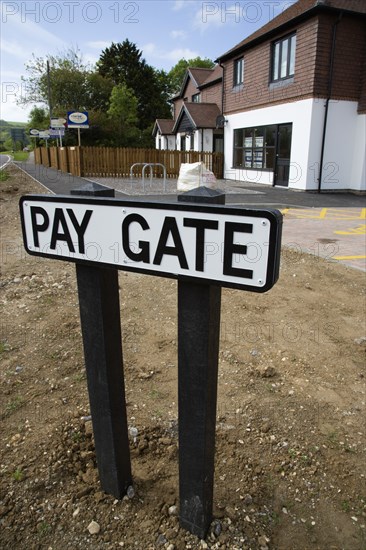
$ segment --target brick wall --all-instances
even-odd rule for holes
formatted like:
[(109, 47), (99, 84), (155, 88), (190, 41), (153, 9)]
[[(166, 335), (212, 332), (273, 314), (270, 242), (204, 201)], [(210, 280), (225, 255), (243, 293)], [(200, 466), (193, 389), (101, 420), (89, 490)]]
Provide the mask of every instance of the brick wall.
[(217, 105), (221, 111), (222, 105), (222, 83), (221, 81), (218, 83), (210, 86), (201, 90), (201, 103), (213, 103)]
[[(327, 96), (331, 48), (332, 44), (332, 26), (337, 19), (337, 15), (322, 14), (301, 24), (296, 28), (288, 29), (285, 36), (296, 30), (297, 38), (294, 82), (276, 86), (270, 83), (271, 40), (244, 52), (244, 86), (238, 90), (233, 89), (233, 75), (234, 59), (225, 62), (225, 85), (224, 112), (229, 114), (307, 98)], [(338, 27), (332, 98), (359, 101), (359, 112), (366, 112), (366, 78), (365, 74), (366, 50), (365, 19), (345, 15)]]
[[(366, 55), (366, 27), (365, 20), (344, 15), (337, 27), (332, 91), (332, 99), (360, 101), (363, 90)], [(337, 20), (337, 16), (324, 15), (319, 22), (318, 49), (317, 49), (315, 95), (326, 98), (330, 61), (333, 29), (333, 25)]]
[(296, 30), (297, 34), (297, 40), (295, 66), (295, 75), (292, 83), (288, 83), (277, 86), (271, 86), (270, 79), (271, 45), (270, 41), (263, 43), (244, 53), (244, 86), (239, 90), (233, 89), (233, 75), (234, 59), (224, 63), (225, 69), (225, 113), (231, 113), (263, 107), (269, 104), (277, 104), (312, 96), (315, 70), (316, 50), (316, 39), (318, 23), (316, 18), (302, 24), (298, 27), (288, 30), (285, 36)]
[(189, 78), (188, 83), (184, 91), (184, 98), (187, 98), (186, 101), (191, 102), (192, 100), (192, 96), (195, 94), (199, 93), (199, 91), (195, 85), (191, 78)]

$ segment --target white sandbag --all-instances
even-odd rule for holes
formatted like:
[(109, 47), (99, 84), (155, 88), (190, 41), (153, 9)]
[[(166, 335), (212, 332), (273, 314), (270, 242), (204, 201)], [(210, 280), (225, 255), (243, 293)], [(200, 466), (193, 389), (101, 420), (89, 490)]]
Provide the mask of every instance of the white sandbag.
[(182, 192), (191, 190), (195, 188), (200, 186), (213, 187), (216, 183), (216, 179), (214, 174), (209, 170), (208, 170), (203, 162), (198, 162), (194, 163), (182, 163), (180, 169), (177, 185), (177, 190)]

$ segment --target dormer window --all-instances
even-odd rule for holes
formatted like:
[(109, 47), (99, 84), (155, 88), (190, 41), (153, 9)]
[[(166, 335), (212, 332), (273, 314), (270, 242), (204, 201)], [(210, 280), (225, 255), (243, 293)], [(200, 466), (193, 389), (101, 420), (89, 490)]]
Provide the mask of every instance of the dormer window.
[(195, 93), (197, 94), (192, 95), (192, 102), (196, 103), (200, 103), (201, 101), (200, 93)]
[(286, 37), (273, 43), (272, 48), (272, 60), (271, 81), (274, 82), (290, 78), (294, 76), (295, 66), (296, 42), (296, 33)]
[(233, 86), (235, 87), (243, 85), (244, 77), (244, 59), (242, 56), (241, 58), (234, 60), (234, 73)]

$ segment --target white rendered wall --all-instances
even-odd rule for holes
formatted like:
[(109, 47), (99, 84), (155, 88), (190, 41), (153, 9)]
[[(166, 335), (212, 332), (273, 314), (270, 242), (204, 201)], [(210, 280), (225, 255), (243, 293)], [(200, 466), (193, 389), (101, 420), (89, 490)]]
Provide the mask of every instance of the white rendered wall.
[[(226, 116), (227, 122), (225, 126), (225, 160), (224, 177), (240, 181), (255, 182), (269, 185), (273, 183), (273, 172), (232, 168), (233, 152), (233, 129), (274, 124), (292, 123), (292, 140), (290, 166), (289, 188), (308, 190), (318, 190), (318, 183), (325, 104), (325, 99), (308, 99), (300, 101)], [(341, 101), (330, 101), (329, 107), (323, 167), (322, 190), (339, 189), (346, 189), (360, 191), (366, 189), (366, 115), (357, 115), (357, 102)]]
[(311, 121), (312, 99), (300, 101), (231, 115), (225, 115), (227, 122), (225, 126), (225, 162), (224, 177), (230, 179), (235, 179), (241, 181), (246, 181), (271, 185), (273, 182), (273, 171), (267, 171), (243, 169), (236, 169), (232, 168), (233, 155), (233, 133), (234, 129), (275, 124), (289, 123), (293, 123), (290, 168), (289, 187), (301, 189), (305, 189), (306, 181), (307, 153), (310, 131)]
[[(325, 190), (338, 189), (362, 191), (366, 191), (365, 172), (366, 144), (366, 115), (357, 115), (357, 102), (345, 101), (331, 101), (329, 105), (322, 178), (321, 189)], [(315, 110), (319, 111), (318, 126), (314, 122), (312, 134), (323, 129), (324, 106), (318, 101), (318, 105), (314, 104)], [(315, 161), (320, 162), (320, 158)]]
[(197, 129), (194, 134), (194, 151), (198, 152), (205, 151), (212, 152), (213, 148), (213, 129)]

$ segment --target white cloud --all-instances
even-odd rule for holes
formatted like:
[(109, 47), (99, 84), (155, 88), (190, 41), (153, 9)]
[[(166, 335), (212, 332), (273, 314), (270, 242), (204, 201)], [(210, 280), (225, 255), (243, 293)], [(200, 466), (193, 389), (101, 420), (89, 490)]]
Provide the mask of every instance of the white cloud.
[(199, 29), (203, 32), (207, 30), (211, 27), (219, 27), (228, 24), (239, 23), (243, 18), (243, 5), (237, 1), (235, 4), (229, 5), (223, 2), (222, 3), (214, 2), (206, 2), (201, 5), (200, 9), (196, 12), (193, 23), (194, 28)]
[(86, 46), (87, 46), (93, 49), (103, 50), (104, 49), (111, 46), (112, 40), (106, 41), (101, 40), (99, 41), (94, 41), (86, 42)]
[(173, 30), (170, 32), (170, 36), (174, 39), (184, 39), (187, 37), (187, 33), (185, 31), (181, 30)]
[(21, 106), (17, 105), (14, 98), (5, 102), (2, 101), (0, 105), (1, 113), (1, 119), (9, 121), (18, 122), (25, 122), (28, 120), (29, 114), (33, 106)]
[(23, 60), (27, 58), (28, 55), (29, 57), (29, 49), (26, 48), (21, 46), (18, 42), (12, 41), (8, 41), (2, 38), (1, 39), (1, 48), (2, 54), (7, 53), (5, 54), (11, 55)]
[(164, 58), (170, 60), (175, 63), (179, 61), (179, 60), (183, 58), (188, 59), (196, 58), (196, 57), (200, 56), (199, 52), (192, 50), (188, 48), (178, 48), (165, 53)]
[(173, 65), (183, 58), (188, 59), (194, 58), (200, 56), (199, 52), (192, 50), (189, 48), (178, 48), (170, 50), (166, 50), (158, 47), (155, 43), (146, 43), (142, 48), (144, 56), (150, 57), (149, 63), (155, 64), (151, 60), (159, 61), (163, 60), (171, 62)]
[(186, 2), (183, 0), (175, 0), (175, 1), (172, 8), (174, 11), (178, 11), (182, 9), (183, 9), (184, 5)]

